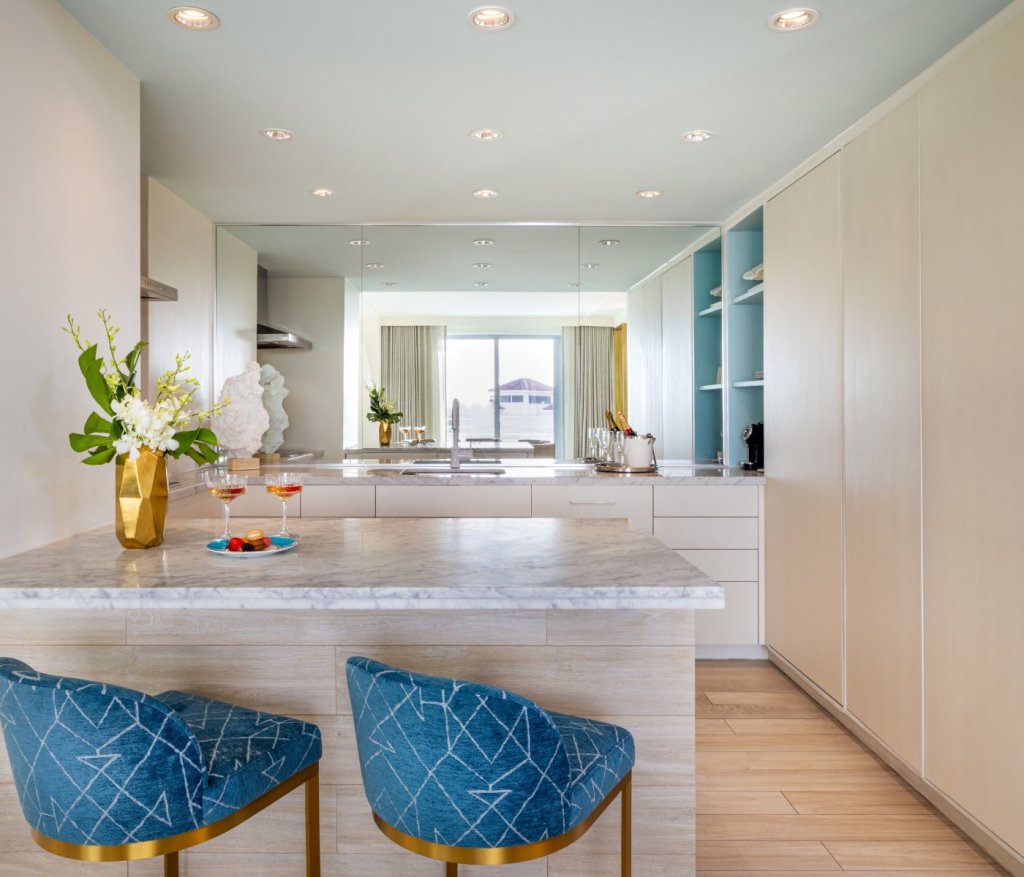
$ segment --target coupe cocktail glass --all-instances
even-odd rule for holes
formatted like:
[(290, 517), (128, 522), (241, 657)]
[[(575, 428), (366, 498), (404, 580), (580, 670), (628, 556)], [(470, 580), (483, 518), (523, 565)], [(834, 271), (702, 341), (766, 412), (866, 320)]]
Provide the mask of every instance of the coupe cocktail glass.
[(229, 506), (232, 501), (246, 492), (247, 476), (225, 473), (207, 473), (205, 480), (206, 486), (210, 494), (219, 499), (223, 504), (223, 513), (224, 529), (221, 539), (227, 541), (231, 540), (230, 527), (230, 517)]
[(265, 480), (267, 492), (276, 496), (282, 501), (282, 523), (281, 530), (277, 535), (285, 538), (294, 539), (298, 537), (289, 532), (287, 521), (287, 503), (292, 497), (301, 493), (303, 484), (303, 476), (299, 473), (284, 472), (276, 475), (268, 475)]

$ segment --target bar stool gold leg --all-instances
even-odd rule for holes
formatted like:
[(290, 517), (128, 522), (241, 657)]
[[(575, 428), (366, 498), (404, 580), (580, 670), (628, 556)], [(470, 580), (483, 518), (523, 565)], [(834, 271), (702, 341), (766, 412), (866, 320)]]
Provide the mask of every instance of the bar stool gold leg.
[(631, 877), (631, 772), (626, 775), (620, 795), (621, 800), (621, 877)]
[(164, 854), (164, 877), (178, 877), (179, 873), (178, 863), (179, 853), (177, 852)]
[(305, 816), (306, 838), (306, 877), (320, 877), (320, 826), (319, 803), (319, 776), (317, 767), (313, 774), (305, 783)]
[(448, 862), (446, 865), (446, 877), (458, 877), (458, 863)]

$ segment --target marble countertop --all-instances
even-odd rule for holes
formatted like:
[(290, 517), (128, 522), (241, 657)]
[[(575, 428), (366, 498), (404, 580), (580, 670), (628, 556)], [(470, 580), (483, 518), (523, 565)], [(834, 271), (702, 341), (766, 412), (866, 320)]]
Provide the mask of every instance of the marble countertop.
[[(392, 518), (388, 519), (304, 519), (298, 547), (275, 556), (224, 557), (206, 550), (217, 522), (204, 520), (168, 523), (164, 545), (150, 550), (122, 550), (109, 526), (0, 560), (0, 608), (172, 609), (176, 608), (409, 610), (414, 609), (675, 609), (724, 607), (724, 591), (716, 582), (654, 538), (629, 527), (624, 520)], [(280, 521), (250, 519), (245, 523), (275, 533)]]
[[(430, 468), (439, 468), (447, 461), (438, 461), (438, 465), (415, 463), (382, 455), (378, 458), (357, 461), (326, 458), (315, 461), (263, 466), (259, 473), (249, 473), (253, 483), (260, 483), (262, 474), (285, 470), (304, 473), (304, 483), (315, 485), (406, 485), (410, 486), (481, 485), (555, 485), (572, 486), (605, 484), (677, 486), (696, 485), (763, 485), (764, 473), (724, 467), (694, 464), (686, 461), (662, 461), (656, 473), (627, 475), (597, 472), (593, 465), (531, 459), (475, 460), (471, 463), (463, 463), (459, 474), (429, 474)], [(198, 470), (191, 470), (172, 481), (171, 499), (179, 498), (202, 491), (201, 474)], [(502, 468), (503, 474), (474, 474), (474, 470)], [(423, 474), (403, 474), (403, 470), (423, 469)]]

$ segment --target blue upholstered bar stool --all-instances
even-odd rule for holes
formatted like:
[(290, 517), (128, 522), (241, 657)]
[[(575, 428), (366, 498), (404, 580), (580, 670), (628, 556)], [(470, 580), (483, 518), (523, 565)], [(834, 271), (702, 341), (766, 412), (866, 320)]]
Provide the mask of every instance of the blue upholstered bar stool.
[(307, 877), (319, 876), (319, 787), (320, 731), (315, 725), (171, 690), (155, 696), (103, 683), (43, 674), (13, 658), (0, 658), (0, 717), (20, 803), (36, 842), (47, 851), (68, 858), (91, 861), (119, 861), (164, 856), (164, 877), (178, 875), (178, 852), (225, 833), (298, 786), (305, 784)]
[(633, 736), (616, 725), (545, 711), (525, 697), (491, 686), (406, 672), (367, 658), (353, 656), (346, 665), (364, 787), (378, 827), (390, 839), (413, 852), (446, 862), (446, 877), (457, 876), (459, 864), (494, 865), (525, 861), (556, 852), (581, 837), (616, 796), (621, 794), (621, 875), (631, 874), (631, 773), (635, 756)]

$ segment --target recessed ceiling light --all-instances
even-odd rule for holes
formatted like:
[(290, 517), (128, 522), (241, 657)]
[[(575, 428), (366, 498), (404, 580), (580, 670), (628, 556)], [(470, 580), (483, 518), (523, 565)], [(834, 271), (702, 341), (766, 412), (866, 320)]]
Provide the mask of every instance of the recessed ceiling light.
[(367, 240), (359, 239), (349, 240), (349, 244), (355, 246), (364, 246), (369, 245), (370, 242)]
[(644, 199), (653, 199), (659, 197), (662, 193), (658, 190), (641, 190), (636, 193), (637, 197)]
[(326, 198), (330, 197), (334, 194), (333, 190), (325, 188), (318, 188), (311, 190), (311, 194), (317, 197), (322, 198)]
[(599, 267), (599, 263), (585, 263), (581, 266), (587, 269), (594, 269), (598, 267)]
[(571, 288), (580, 288), (582, 284), (578, 282), (574, 282), (567, 285)]
[(607, 247), (618, 245), (620, 241), (616, 239), (604, 239), (597, 242), (601, 245)]
[(474, 286), (479, 287), (485, 287), (489, 286), (489, 283), (484, 281), (479, 281), (474, 283)]
[(494, 244), (494, 240), (484, 239), (478, 239), (473, 241), (474, 246), (490, 246)]
[(387, 287), (393, 287), (399, 284), (396, 283), (398, 282), (392, 281), (385, 281), (381, 283), (381, 285)]
[(477, 27), (486, 30), (495, 30), (509, 27), (514, 21), (514, 15), (507, 9), (495, 6), (475, 8), (468, 16), (471, 23)]
[(168, 15), (173, 23), (191, 30), (211, 30), (217, 28), (220, 22), (218, 17), (209, 11), (197, 7), (183, 6), (170, 9)]
[(503, 132), (497, 129), (483, 128), (472, 131), (469, 135), (474, 139), (481, 142), (489, 142), (498, 140), (503, 137)]
[(480, 199), (492, 199), (498, 197), (499, 193), (495, 190), (491, 189), (479, 189), (472, 193), (473, 197)]
[(819, 17), (818, 11), (810, 8), (791, 8), (778, 13), (769, 20), (769, 27), (778, 31), (789, 31), (805, 28), (815, 23)]
[(371, 262), (366, 264), (365, 267), (369, 269), (380, 269), (384, 268), (384, 264), (382, 263)]
[(701, 129), (697, 129), (684, 133), (680, 138), (687, 142), (696, 143), (704, 142), (711, 139), (714, 135), (713, 132)]
[(292, 139), (294, 135), (292, 132), (282, 128), (266, 128), (262, 130), (262, 134), (268, 139), (275, 141), (284, 141)]
[(489, 263), (480, 262), (472, 264), (475, 269), (487, 269), (493, 266)]

